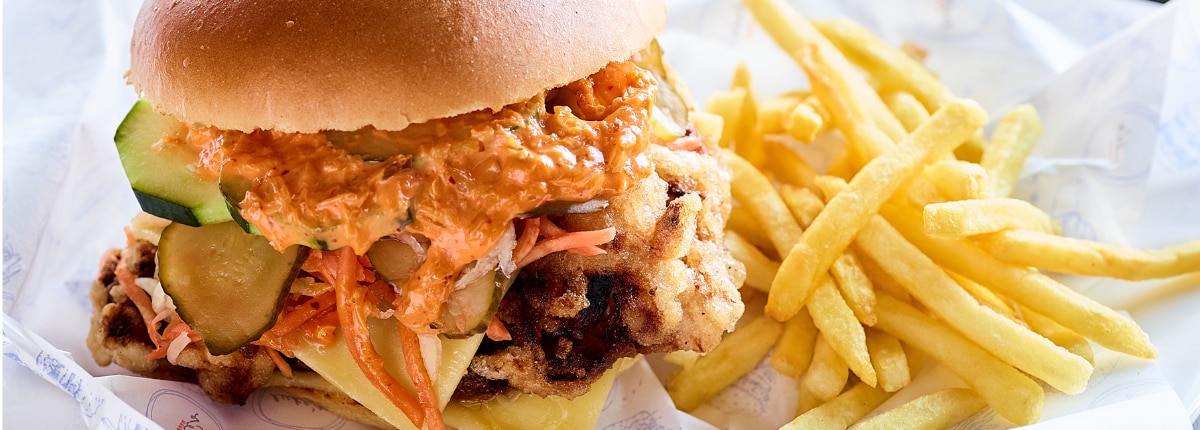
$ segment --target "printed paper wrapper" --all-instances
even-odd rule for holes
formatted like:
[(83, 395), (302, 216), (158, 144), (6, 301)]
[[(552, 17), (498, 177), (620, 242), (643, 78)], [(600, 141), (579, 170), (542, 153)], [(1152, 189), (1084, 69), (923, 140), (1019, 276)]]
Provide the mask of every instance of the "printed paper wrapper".
[[(83, 342), (91, 310), (87, 295), (102, 251), (123, 243), (121, 229), (137, 210), (110, 138), (136, 96), (123, 80), (137, 0), (101, 2), (65, 1), (6, 4), (6, 47), (4, 131), (4, 380), (5, 424), (19, 428), (226, 428), (349, 429), (357, 427), (294, 398), (268, 391), (255, 394), (245, 407), (210, 403), (195, 386), (133, 377), (120, 368), (96, 366)], [(1200, 239), (1200, 32), (1200, 0), (1177, 0), (1163, 7), (1135, 0), (1066, 1), (1002, 0), (913, 1), (855, 0), (796, 2), (802, 13), (813, 18), (849, 16), (893, 43), (911, 41), (928, 49), (927, 63), (956, 94), (977, 99), (994, 118), (1018, 103), (1031, 101), (1041, 114), (1045, 132), (1027, 165), (1016, 193), (1053, 214), (1070, 236), (1147, 247), (1162, 247)], [(1049, 390), (1040, 428), (1188, 428), (1200, 408), (1200, 287), (1200, 275), (1173, 280), (1136, 283), (1068, 277), (1064, 282), (1115, 308), (1127, 310), (1150, 334), (1162, 357), (1150, 362), (1096, 348), (1096, 370), (1085, 393), (1071, 398)], [(669, 59), (701, 105), (709, 94), (727, 87), (737, 60), (750, 65), (759, 98), (807, 85), (798, 67), (776, 47), (735, 0), (673, 0), (667, 30), (660, 39)], [(598, 429), (765, 428), (784, 424), (794, 412), (796, 381), (776, 374), (765, 362), (692, 415), (676, 411), (661, 384), (674, 369), (652, 356), (623, 374), (609, 397)], [(933, 389), (962, 384), (944, 368), (932, 367), (884, 405), (883, 409)], [(1012, 426), (987, 409), (956, 428), (1006, 428)]]

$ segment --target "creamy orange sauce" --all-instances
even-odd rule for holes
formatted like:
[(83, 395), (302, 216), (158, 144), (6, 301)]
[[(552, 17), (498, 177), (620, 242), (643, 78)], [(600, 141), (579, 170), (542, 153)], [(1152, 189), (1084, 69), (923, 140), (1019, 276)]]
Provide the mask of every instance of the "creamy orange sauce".
[(426, 237), (432, 242), (425, 261), (402, 288), (395, 304), (404, 324), (424, 331), (436, 319), (456, 275), (469, 263), (488, 253), (514, 218), (551, 201), (584, 201), (623, 192), (651, 172), (651, 164), (642, 154), (653, 138), (648, 124), (656, 90), (654, 76), (630, 62), (614, 63), (588, 77), (494, 112), (480, 111), (414, 125), (400, 132), (386, 132), (369, 128), (357, 131), (304, 134), (258, 131), (247, 133), (205, 129), (192, 129), (187, 139), (202, 149), (197, 171), (207, 178), (235, 184), (238, 177), (250, 187), (239, 204), (241, 216), (254, 225), (280, 250), (294, 244), (330, 249), (349, 246), (361, 256), (376, 240), (401, 228)]

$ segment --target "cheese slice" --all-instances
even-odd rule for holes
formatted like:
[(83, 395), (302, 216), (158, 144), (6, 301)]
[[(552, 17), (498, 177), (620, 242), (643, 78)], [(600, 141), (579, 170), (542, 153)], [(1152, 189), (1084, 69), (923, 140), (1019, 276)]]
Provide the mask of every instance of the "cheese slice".
[[(392, 404), (366, 377), (353, 359), (339, 330), (335, 343), (327, 348), (316, 344), (304, 343), (292, 350), (295, 356), (340, 390), (379, 416), (390, 424), (400, 429), (416, 429), (403, 412)], [(480, 334), (464, 339), (442, 339), (441, 365), (437, 371), (435, 390), (440, 404), (445, 407), (470, 363), (484, 335)], [(404, 363), (394, 319), (385, 320), (371, 319), (370, 326), (372, 343), (384, 359), (386, 368), (406, 388), (411, 389), (412, 384), (404, 370)]]

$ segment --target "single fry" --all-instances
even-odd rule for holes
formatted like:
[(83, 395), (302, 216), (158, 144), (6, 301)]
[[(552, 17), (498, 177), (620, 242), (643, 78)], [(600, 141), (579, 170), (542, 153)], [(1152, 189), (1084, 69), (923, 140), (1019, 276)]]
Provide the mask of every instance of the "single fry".
[(1036, 271), (1002, 262), (978, 247), (962, 239), (935, 238), (925, 234), (919, 212), (903, 205), (888, 203), (880, 212), (909, 241), (949, 270), (959, 273), (1033, 310), (1053, 319), (1064, 326), (1111, 350), (1143, 358), (1155, 358), (1157, 351), (1144, 331), (1131, 319), (1114, 311)]
[(952, 388), (921, 396), (899, 406), (856, 424), (855, 430), (889, 430), (893, 429), (928, 430), (938, 430), (948, 428), (968, 418), (983, 409), (987, 405), (978, 395), (968, 389)]
[(810, 104), (806, 103), (799, 103), (790, 111), (784, 122), (784, 128), (786, 133), (801, 142), (807, 143), (811, 143), (822, 130), (827, 127), (821, 114)]
[[(776, 189), (762, 173), (750, 163), (736, 154), (727, 150), (722, 152), (723, 158), (732, 171), (731, 190), (733, 196), (749, 210), (770, 239), (779, 255), (786, 255), (802, 235), (802, 230), (790, 213)], [(781, 321), (785, 321), (789, 318), (776, 318)]]
[(784, 330), (779, 342), (776, 346), (770, 363), (775, 370), (784, 375), (798, 379), (806, 371), (813, 359), (814, 352), (818, 330), (807, 310), (803, 310), (784, 325)]
[(747, 92), (743, 89), (735, 89), (728, 91), (719, 91), (712, 94), (706, 102), (705, 111), (723, 118), (723, 126), (719, 143), (722, 148), (732, 148), (736, 136), (741, 129), (743, 106), (748, 101)]
[(1200, 240), (1161, 249), (1142, 249), (1054, 235), (1036, 231), (1010, 230), (978, 237), (977, 242), (982, 249), (1002, 261), (1015, 265), (1035, 267), (1049, 271), (1086, 276), (1097, 276), (1131, 280), (1141, 280), (1171, 277), (1200, 270)]
[(808, 94), (804, 92), (794, 91), (775, 96), (763, 101), (759, 109), (759, 113), (758, 117), (760, 130), (765, 134), (772, 134), (785, 133), (785, 125), (788, 117), (792, 111)]
[(928, 120), (930, 115), (925, 106), (910, 93), (901, 91), (887, 93), (881, 96), (883, 101), (903, 125), (906, 131), (910, 132), (914, 130), (921, 124)]
[(954, 153), (957, 159), (968, 162), (976, 163), (980, 162), (986, 145), (983, 129), (977, 131), (974, 135), (961, 145), (955, 149)]
[(980, 200), (965, 200), (951, 201), (928, 204), (924, 206), (924, 225), (926, 234), (938, 237), (958, 238), (1015, 229), (1055, 234), (1061, 231), (1061, 226), (1042, 210), (1023, 200), (1008, 198), (992, 198)]
[(802, 414), (780, 428), (791, 430), (805, 430), (816, 429), (843, 430), (861, 419), (889, 398), (892, 394), (860, 382), (851, 388), (825, 404), (816, 407)]
[(822, 199), (818, 196), (810, 188), (800, 188), (784, 184), (779, 190), (781, 196), (792, 215), (798, 220), (803, 228), (807, 228), (824, 208), (825, 205)]
[[(913, 296), (949, 325), (1002, 360), (1068, 394), (1078, 394), (1085, 389), (1093, 369), (1089, 363), (1010, 319), (980, 304), (931, 259), (909, 242), (880, 216), (874, 216), (856, 239), (858, 247), (869, 255)], [(840, 195), (834, 186), (823, 191), (828, 195)]]
[(743, 263), (746, 268), (746, 276), (744, 284), (763, 292), (768, 292), (771, 284), (779, 267), (779, 263), (770, 259), (749, 242), (733, 231), (725, 231), (725, 243), (732, 256)]
[(883, 91), (903, 91), (911, 94), (923, 103), (928, 112), (939, 110), (953, 95), (933, 74), (915, 59), (877, 37), (861, 26), (848, 19), (834, 19), (815, 22), (814, 26), (835, 45), (845, 53), (847, 57), (858, 62), (883, 85)]
[(689, 411), (703, 404), (755, 367), (772, 348), (783, 331), (781, 324), (767, 317), (763, 316), (730, 333), (709, 353), (697, 359), (693, 365), (684, 368), (671, 382), (668, 388), (668, 393), (678, 408), (685, 411)]
[(730, 213), (730, 216), (726, 224), (727, 231), (732, 231), (737, 233), (741, 237), (752, 244), (766, 255), (773, 259), (778, 258), (774, 245), (771, 240), (763, 230), (758, 221), (755, 217), (745, 205), (734, 205)]
[(911, 383), (912, 372), (910, 369), (907, 356), (902, 346), (897, 338), (885, 332), (869, 328), (866, 330), (868, 350), (877, 373), (879, 383), (878, 387), (886, 392), (895, 392)]
[(849, 369), (847, 364), (838, 353), (833, 350), (823, 335), (818, 334), (814, 348), (813, 356), (810, 364), (800, 381), (802, 391), (806, 391), (814, 396), (817, 400), (827, 401), (837, 396), (844, 388), (847, 382), (849, 374)]
[(984, 149), (980, 162), (987, 172), (992, 185), (992, 197), (1008, 197), (1011, 193), (1025, 160), (1040, 136), (1042, 128), (1036, 111), (1030, 104), (1023, 104), (1011, 110), (1003, 116), (993, 132), (990, 144)]
[(830, 277), (824, 276), (814, 291), (807, 306), (815, 324), (829, 344), (845, 361), (850, 369), (864, 382), (872, 386), (877, 385), (877, 376), (868, 354), (864, 329), (837, 289)]
[(930, 179), (942, 193), (948, 201), (953, 201), (973, 199), (983, 199), (991, 196), (987, 173), (980, 164), (956, 160), (942, 160), (928, 166), (922, 174)]
[(1045, 395), (1041, 386), (1024, 374), (998, 359), (944, 324), (929, 317), (907, 304), (886, 295), (880, 295), (878, 311), (879, 320), (876, 327), (921, 350), (956, 374), (1002, 416), (1017, 425), (1026, 425), (1039, 421)]
[(768, 156), (768, 164), (774, 174), (776, 179), (782, 183), (798, 187), (811, 187), (813, 179), (817, 173), (800, 155), (782, 143), (767, 138), (764, 142), (767, 148)]
[(758, 118), (759, 113), (757, 99), (754, 94), (752, 78), (748, 67), (744, 62), (740, 62), (735, 70), (731, 85), (731, 90), (743, 90), (745, 99), (740, 106), (741, 111), (738, 117), (739, 121), (733, 133), (733, 147), (736, 153), (757, 166), (765, 166), (765, 151), (762, 139), (762, 134)]
[(1024, 322), (1018, 317), (1016, 312), (1010, 304), (1004, 299), (999, 296), (993, 291), (983, 286), (968, 278), (962, 276), (956, 273), (947, 271), (948, 275), (981, 304), (1015, 321)]
[(663, 360), (669, 363), (675, 364), (685, 368), (694, 365), (701, 356), (703, 355), (695, 351), (683, 350), (678, 350), (667, 353), (663, 355)]
[[(768, 297), (767, 313), (778, 320), (787, 320), (797, 312), (815, 286), (818, 279), (844, 251), (856, 234), (901, 185), (913, 177), (927, 160), (949, 151), (968, 136), (986, 120), (986, 115), (974, 101), (954, 99), (893, 150), (872, 160), (852, 179), (847, 190), (827, 202), (826, 209), (819, 214), (808, 230), (803, 232), (798, 243), (787, 252), (777, 276)], [(734, 190), (738, 188), (739, 179), (735, 179)], [(778, 196), (772, 189), (770, 195)]]
[(948, 201), (936, 184), (931, 179), (925, 175), (921, 175), (912, 179), (904, 192), (907, 200), (917, 207), (923, 207), (930, 204)]
[(871, 258), (869, 254), (864, 253), (862, 249), (855, 245), (856, 250), (860, 257), (859, 261), (864, 271), (869, 277), (879, 293), (887, 294), (893, 297), (906, 302), (912, 302), (911, 296), (891, 275), (886, 272)]
[(1021, 316), (1030, 328), (1058, 345), (1094, 364), (1094, 357), (1090, 342), (1082, 336), (1066, 328), (1049, 318), (1029, 309), (1021, 308)]
[(839, 290), (856, 317), (861, 323), (867, 326), (873, 326), (876, 319), (874, 314), (875, 298), (874, 286), (862, 267), (860, 262), (852, 249), (847, 249), (834, 263), (830, 270)]

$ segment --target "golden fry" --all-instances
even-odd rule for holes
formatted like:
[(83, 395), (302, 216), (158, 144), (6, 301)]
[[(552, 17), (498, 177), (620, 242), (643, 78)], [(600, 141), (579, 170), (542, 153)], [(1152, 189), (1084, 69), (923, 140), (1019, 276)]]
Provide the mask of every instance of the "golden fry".
[(1040, 136), (1041, 132), (1041, 124), (1036, 111), (1031, 105), (1023, 104), (1011, 110), (1003, 116), (993, 132), (990, 144), (984, 149), (980, 163), (988, 173), (992, 187), (992, 197), (1008, 197), (1011, 193), (1025, 160)]
[(959, 273), (1047, 317), (1109, 349), (1143, 358), (1155, 358), (1157, 351), (1145, 333), (1133, 320), (1112, 310), (1036, 271), (1004, 263), (963, 239), (934, 238), (924, 234), (921, 217), (916, 210), (902, 205), (888, 204), (881, 211), (885, 218), (912, 243), (949, 270)]
[(837, 396), (845, 388), (849, 375), (849, 369), (847, 364), (837, 352), (835, 352), (822, 334), (818, 334), (814, 347), (813, 357), (808, 368), (800, 380), (802, 391), (806, 391), (821, 401), (827, 401)]
[(890, 410), (858, 423), (855, 430), (889, 430), (893, 429), (926, 430), (938, 430), (948, 428), (968, 418), (983, 409), (987, 404), (977, 395), (968, 389), (952, 388), (921, 396)]
[(925, 232), (931, 236), (957, 238), (997, 232), (1010, 229), (1025, 230), (1056, 234), (1062, 229), (1048, 214), (1024, 200), (1008, 198), (992, 198), (980, 200), (961, 200), (929, 204), (924, 206), (924, 222)]
[(668, 393), (678, 409), (689, 411), (703, 404), (756, 366), (775, 344), (782, 332), (782, 324), (763, 316), (730, 333), (712, 351), (696, 360), (694, 364), (683, 369), (671, 382), (668, 388)]
[(829, 344), (845, 361), (850, 369), (864, 382), (872, 386), (877, 385), (877, 376), (868, 354), (864, 329), (837, 289), (830, 277), (824, 276), (814, 291), (807, 306), (815, 324)]
[(789, 135), (801, 142), (807, 143), (811, 143), (816, 137), (826, 126), (823, 118), (809, 103), (798, 103), (789, 113), (784, 123), (785, 132)]
[(874, 286), (862, 267), (860, 262), (852, 249), (847, 249), (834, 263), (830, 270), (842, 295), (858, 320), (864, 325), (874, 326), (876, 318), (874, 314), (875, 300)]
[(961, 145), (955, 149), (954, 154), (957, 159), (967, 162), (978, 163), (980, 162), (986, 145), (983, 129), (977, 131), (974, 135)]
[(991, 196), (987, 172), (979, 164), (956, 160), (942, 160), (926, 167), (922, 175), (929, 178), (949, 201), (953, 201), (973, 199), (983, 199)]
[(799, 221), (802, 228), (807, 228), (824, 208), (824, 201), (809, 188), (800, 188), (788, 185), (782, 185), (779, 190), (781, 196), (792, 215)]
[(723, 118), (723, 126), (718, 145), (723, 148), (732, 148), (737, 135), (742, 128), (743, 105), (749, 101), (745, 89), (734, 89), (729, 91), (719, 91), (711, 95), (707, 101), (705, 111)]
[(733, 231), (725, 231), (725, 243), (732, 256), (743, 263), (746, 268), (746, 276), (744, 284), (763, 292), (767, 293), (779, 267), (779, 263), (770, 259), (749, 242)]
[(798, 243), (787, 252), (768, 297), (767, 313), (778, 320), (787, 320), (798, 311), (816, 283), (820, 274), (824, 273), (843, 252), (858, 232), (901, 185), (916, 175), (923, 164), (930, 158), (947, 152), (963, 140), (986, 120), (986, 115), (974, 101), (954, 99), (895, 149), (872, 160), (851, 180), (849, 189), (830, 200), (808, 230), (803, 232)]
[(860, 382), (851, 388), (825, 404), (816, 407), (802, 414), (780, 428), (791, 430), (805, 430), (816, 429), (843, 430), (861, 419), (889, 398), (892, 394)]
[(782, 183), (798, 187), (811, 187), (813, 179), (817, 173), (800, 155), (782, 143), (767, 138), (764, 142), (767, 148), (768, 156), (768, 164), (774, 174), (776, 179)]
[(727, 231), (732, 231), (737, 233), (741, 237), (752, 244), (770, 258), (774, 259), (778, 258), (774, 245), (771, 240), (763, 230), (758, 221), (746, 206), (740, 204), (733, 206), (726, 227)]
[[(773, 244), (779, 255), (786, 255), (802, 235), (802, 230), (790, 213), (779, 194), (768, 179), (754, 166), (734, 153), (727, 150), (722, 152), (723, 158), (732, 171), (731, 191), (735, 199), (751, 212)], [(777, 318), (782, 322), (788, 318)]]
[(792, 111), (808, 94), (804, 92), (793, 91), (776, 96), (763, 101), (760, 107), (758, 117), (760, 130), (765, 134), (776, 134), (785, 132), (785, 125), (788, 117)]
[(897, 338), (885, 332), (869, 328), (866, 330), (868, 350), (877, 373), (879, 382), (878, 387), (887, 392), (894, 392), (908, 385), (911, 381), (912, 372), (909, 366), (908, 359), (902, 346)]
[(999, 296), (993, 291), (971, 280), (956, 273), (947, 271), (949, 276), (981, 304), (1015, 321), (1022, 322), (1017, 316), (1016, 312), (1008, 302)]
[(980, 248), (1002, 261), (1015, 265), (1035, 267), (1049, 271), (1086, 276), (1097, 276), (1131, 280), (1141, 280), (1171, 277), (1200, 270), (1200, 240), (1161, 249), (1142, 249), (1054, 235), (1036, 231), (1011, 230), (977, 237)]
[(914, 130), (921, 124), (928, 120), (930, 115), (927, 109), (913, 96), (909, 93), (900, 91), (887, 93), (882, 96), (883, 101), (903, 125), (906, 131), (910, 132)]
[(998, 359), (954, 330), (914, 309), (909, 305), (886, 295), (880, 295), (877, 313), (879, 317), (877, 327), (918, 348), (956, 374), (1003, 417), (1018, 425), (1027, 425), (1038, 421), (1045, 395), (1041, 386), (1024, 374)]
[(1094, 364), (1094, 357), (1090, 342), (1082, 336), (1066, 328), (1054, 321), (1034, 311), (1022, 308), (1021, 313), (1022, 317), (1030, 328), (1058, 345)]
[(782, 374), (798, 379), (806, 371), (813, 359), (814, 351), (818, 330), (807, 310), (803, 310), (785, 324), (783, 333), (778, 344), (777, 344), (770, 363), (775, 370)]

